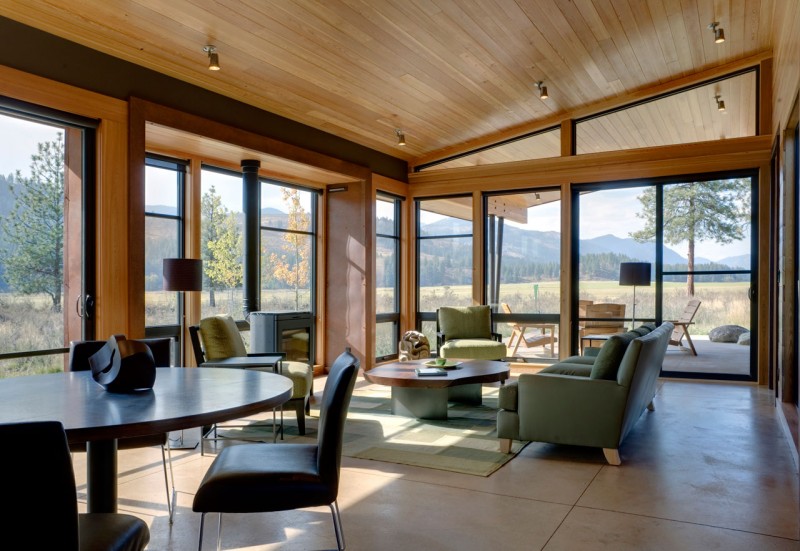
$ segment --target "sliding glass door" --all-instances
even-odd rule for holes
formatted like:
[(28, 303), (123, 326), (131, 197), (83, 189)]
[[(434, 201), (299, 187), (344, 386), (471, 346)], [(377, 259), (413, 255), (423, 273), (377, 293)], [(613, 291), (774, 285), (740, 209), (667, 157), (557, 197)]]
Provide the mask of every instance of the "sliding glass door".
[(45, 373), (63, 370), (70, 340), (92, 337), (93, 298), (92, 293), (94, 274), (90, 243), (93, 235), (94, 121), (0, 97), (0, 378)]
[[(644, 321), (674, 321), (676, 329), (663, 366), (663, 375), (696, 378), (756, 380), (755, 333), (749, 331), (757, 326), (754, 304), (756, 293), (754, 277), (757, 261), (755, 174), (751, 173), (727, 173), (718, 175), (675, 178), (661, 180), (576, 186), (574, 194), (574, 281), (573, 311), (577, 319), (574, 336), (577, 349), (582, 344), (598, 344), (587, 341), (591, 335), (617, 332)], [(630, 261), (650, 264), (648, 279), (634, 286), (620, 276), (621, 266)]]

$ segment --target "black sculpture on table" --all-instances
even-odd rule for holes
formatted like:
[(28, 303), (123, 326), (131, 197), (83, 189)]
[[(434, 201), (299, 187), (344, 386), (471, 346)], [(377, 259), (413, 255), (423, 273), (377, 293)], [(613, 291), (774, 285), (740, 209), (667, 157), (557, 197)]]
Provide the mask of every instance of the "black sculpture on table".
[(143, 342), (128, 339), (123, 335), (113, 335), (101, 349), (89, 358), (93, 379), (109, 392), (128, 393), (140, 390), (152, 389), (156, 375), (155, 362), (149, 346)]

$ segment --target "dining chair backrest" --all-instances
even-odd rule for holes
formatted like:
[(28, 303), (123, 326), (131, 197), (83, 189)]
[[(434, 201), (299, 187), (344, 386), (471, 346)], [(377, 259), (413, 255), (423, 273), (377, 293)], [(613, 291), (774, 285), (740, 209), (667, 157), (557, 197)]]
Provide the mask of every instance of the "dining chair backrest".
[[(89, 358), (97, 352), (105, 345), (107, 341), (97, 340), (89, 340), (83, 341), (77, 340), (70, 342), (70, 349), (68, 363), (68, 371), (82, 371), (90, 369)], [(171, 364), (171, 347), (172, 339), (168, 338), (151, 338), (147, 339), (137, 339), (146, 343), (150, 349), (154, 359), (156, 367), (169, 367)]]
[(318, 470), (323, 481), (331, 494), (331, 501), (335, 500), (338, 492), (338, 485), (344, 427), (348, 409), (360, 363), (358, 359), (348, 350), (340, 355), (334, 362), (330, 369), (325, 386), (321, 403), (318, 430), (318, 447), (317, 462)]
[[(77, 496), (73, 469), (65, 432), (62, 423), (55, 421), (0, 424), (0, 439), (13, 444), (15, 452), (2, 454), (0, 461), (5, 477), (3, 488), (5, 494), (0, 511), (5, 527), (3, 539), (23, 542), (27, 549), (54, 549), (75, 551), (79, 550), (79, 532)], [(36, 523), (33, 529), (25, 530), (32, 522)]]

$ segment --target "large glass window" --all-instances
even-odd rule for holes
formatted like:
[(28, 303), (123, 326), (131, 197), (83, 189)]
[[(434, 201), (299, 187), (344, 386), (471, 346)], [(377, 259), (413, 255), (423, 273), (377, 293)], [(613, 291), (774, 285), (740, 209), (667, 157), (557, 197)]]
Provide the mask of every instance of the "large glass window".
[(757, 113), (757, 70), (750, 70), (744, 73), (643, 102), (607, 113), (576, 121), (576, 150), (578, 154), (629, 149), (716, 140), (756, 135)]
[[(670, 376), (754, 380), (756, 376), (751, 329), (757, 326), (753, 305), (754, 227), (754, 179), (749, 173), (741, 177), (733, 174), (712, 178), (686, 177), (650, 182), (580, 186), (576, 195), (578, 250), (578, 345), (601, 346), (604, 335), (619, 332), (648, 320), (681, 322), (664, 359), (663, 372)], [(622, 263), (645, 262), (651, 267), (641, 285), (633, 286), (622, 277)], [(747, 333), (748, 339), (738, 341), (740, 333)]]
[(436, 310), (441, 306), (472, 306), (473, 260), (472, 248), (473, 242), (473, 217), (472, 196), (416, 200), (417, 224), (417, 301), (418, 325), (434, 347), (436, 340)]
[(490, 195), (485, 197), (486, 227), (486, 298), (497, 314), (497, 331), (504, 337), (511, 356), (521, 359), (553, 359), (558, 357), (558, 324), (560, 315), (561, 233), (561, 210), (560, 189), (542, 189), (517, 193)]
[(92, 220), (84, 221), (83, 214), (93, 212), (91, 195), (93, 136), (92, 121), (79, 121), (68, 114), (62, 114), (0, 98), (0, 378), (64, 370), (68, 342), (91, 334), (90, 322), (92, 303), (86, 298), (92, 282), (85, 277), (91, 270), (84, 239), (91, 231)]
[(244, 247), (243, 228), (244, 224), (243, 203), (243, 184), (241, 174), (207, 166), (203, 166), (201, 173), (201, 255), (203, 262), (203, 290), (201, 296), (201, 316), (206, 317), (221, 314), (228, 314), (237, 319), (243, 318), (243, 267)]
[(314, 312), (315, 260), (317, 193), (272, 181), (262, 180), (261, 185), (261, 307), (263, 311), (280, 312)]
[(376, 290), (376, 357), (379, 361), (397, 357), (398, 351), (400, 312), (400, 261), (400, 199), (386, 196), (378, 196), (376, 203), (376, 268), (375, 272)]
[(147, 157), (145, 171), (145, 326), (174, 325), (180, 324), (178, 298), (180, 293), (163, 291), (163, 259), (183, 257), (183, 194), (185, 175), (185, 164), (175, 160), (152, 157)]

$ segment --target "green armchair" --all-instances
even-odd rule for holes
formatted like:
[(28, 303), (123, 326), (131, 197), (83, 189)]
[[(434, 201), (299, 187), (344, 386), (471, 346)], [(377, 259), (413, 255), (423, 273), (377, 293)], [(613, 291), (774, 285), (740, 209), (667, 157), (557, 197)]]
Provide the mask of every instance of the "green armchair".
[(507, 356), (507, 348), (503, 342), (500, 334), (492, 331), (492, 325), (491, 310), (489, 306), (473, 306), (469, 307), (440, 307), (437, 311), (437, 345), (439, 357), (463, 359), (501, 360)]
[(673, 325), (666, 321), (656, 329), (641, 336), (638, 331), (610, 337), (590, 363), (562, 362), (535, 374), (521, 374), (517, 382), (506, 385), (500, 389), (497, 429), (501, 450), (508, 453), (513, 439), (597, 447), (603, 448), (606, 459), (612, 465), (620, 465), (619, 447), (646, 407), (652, 411), (656, 385)]

